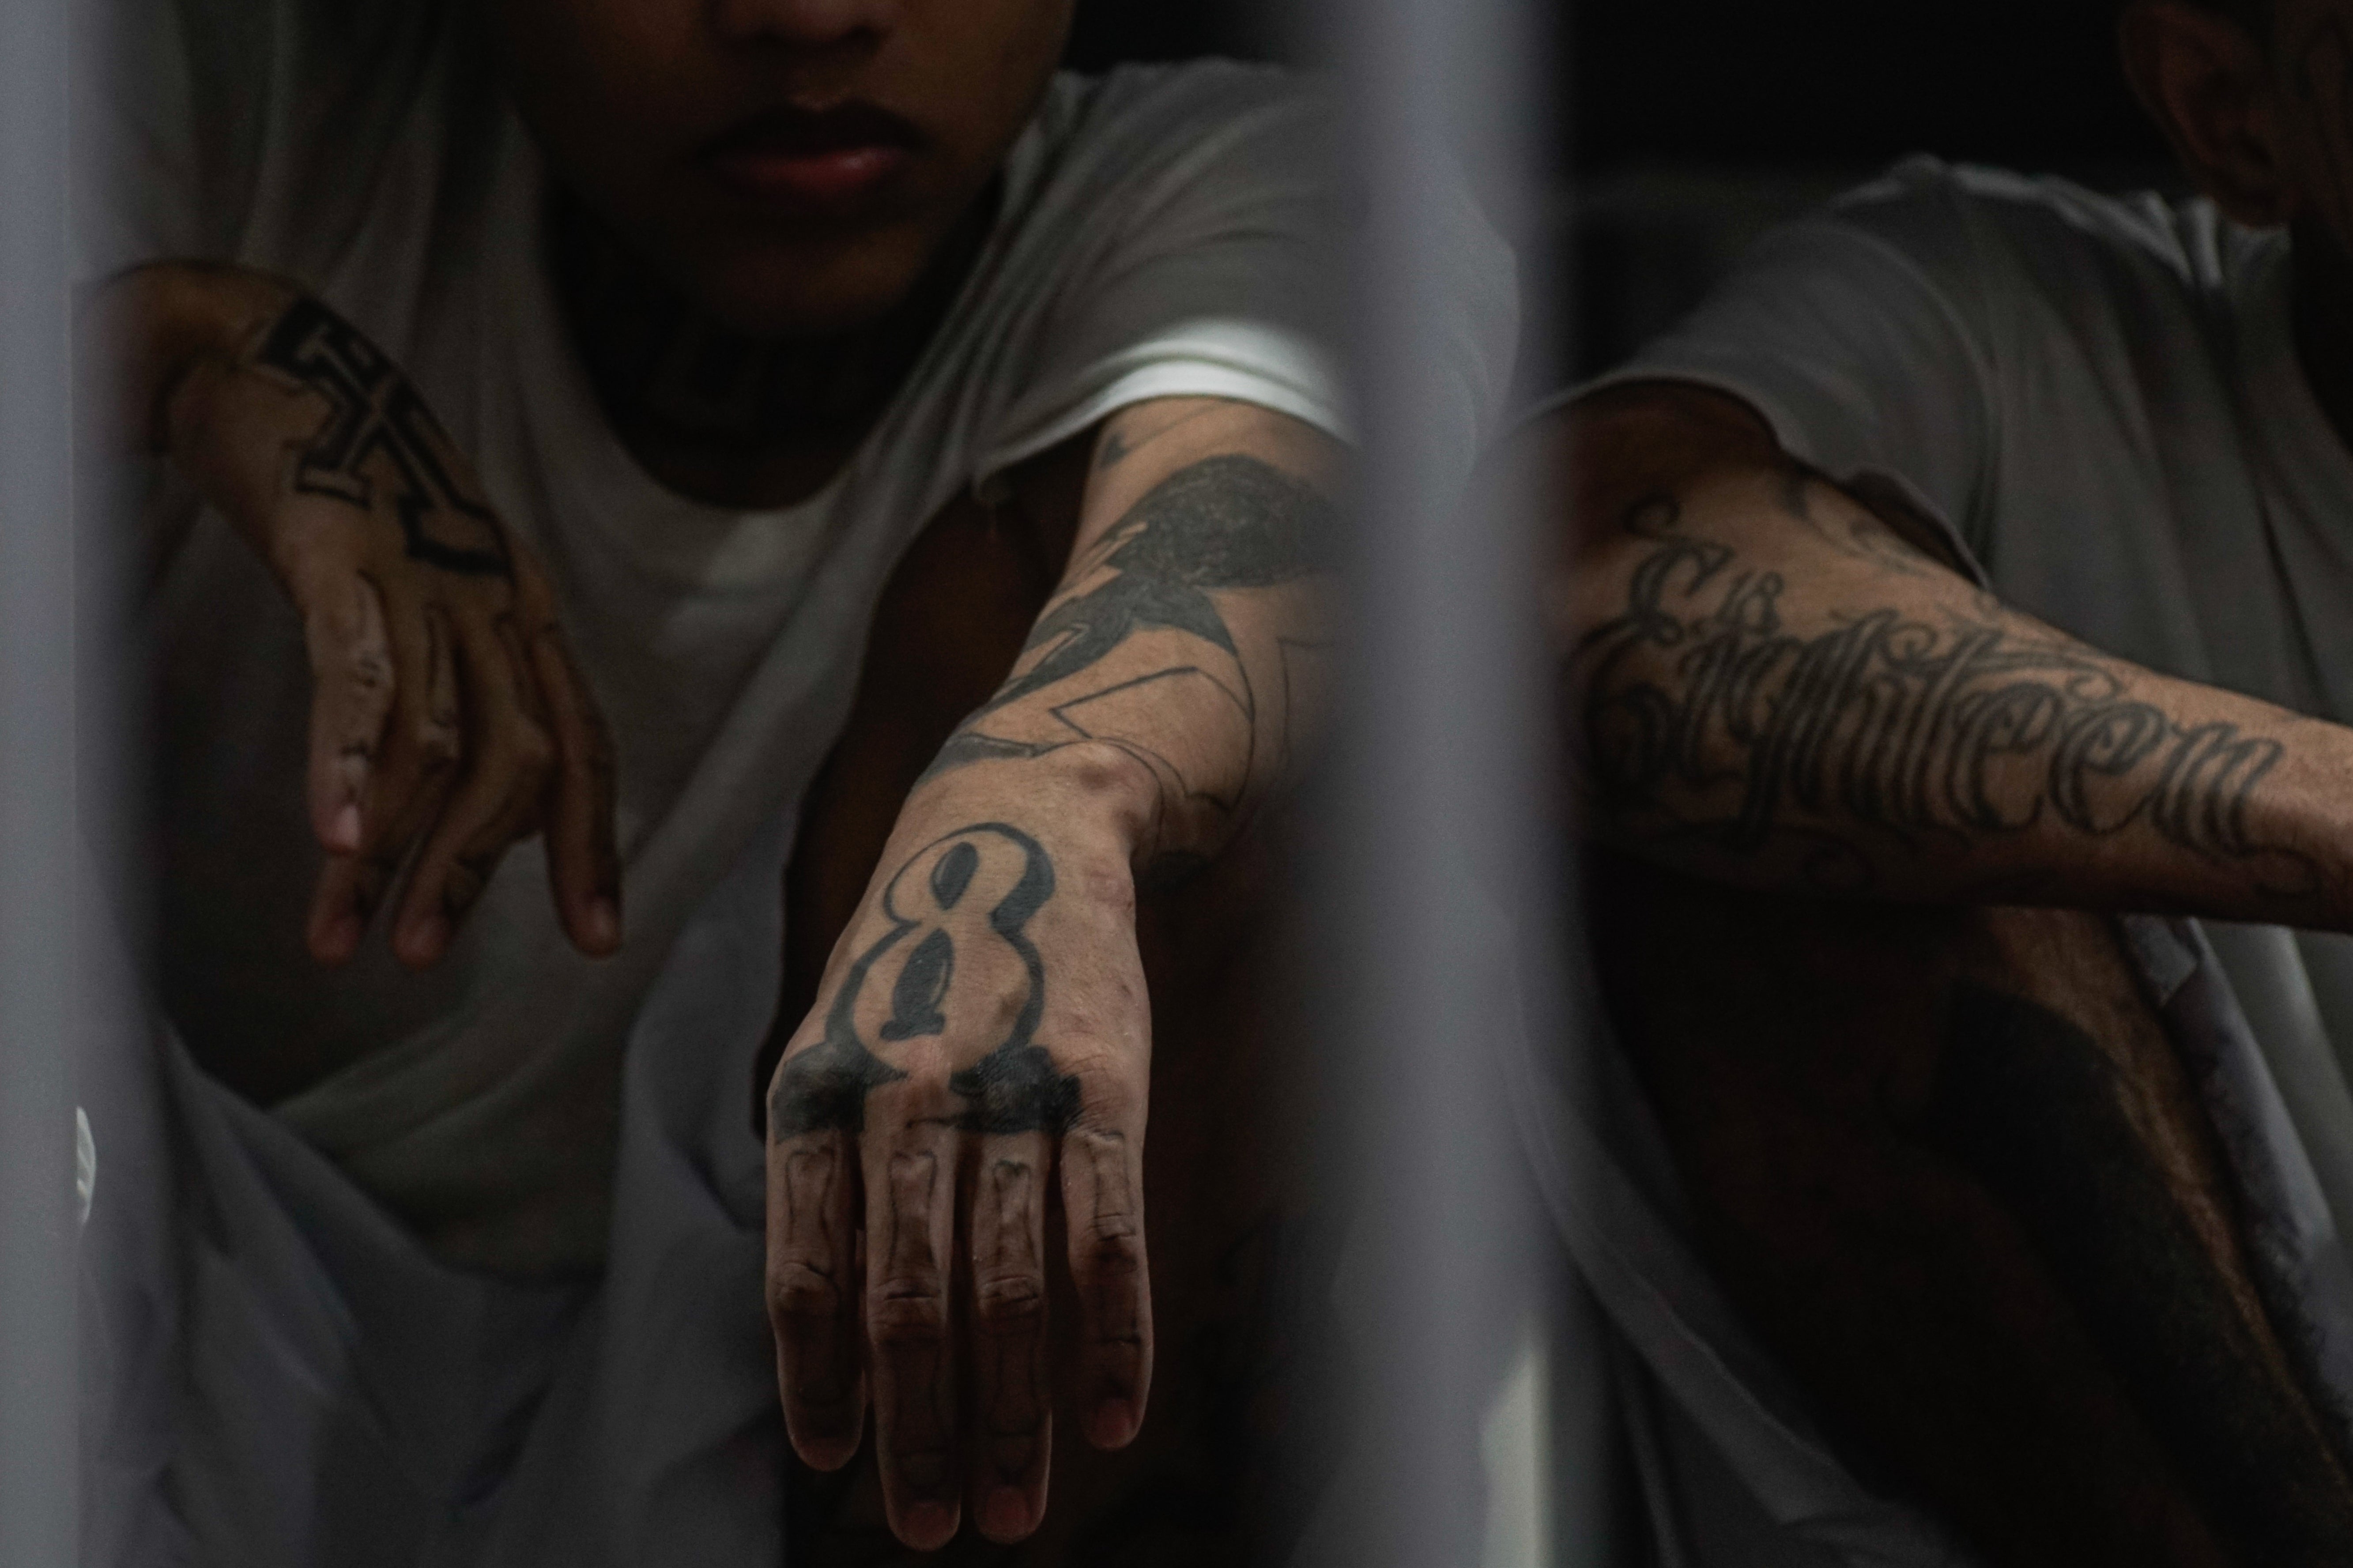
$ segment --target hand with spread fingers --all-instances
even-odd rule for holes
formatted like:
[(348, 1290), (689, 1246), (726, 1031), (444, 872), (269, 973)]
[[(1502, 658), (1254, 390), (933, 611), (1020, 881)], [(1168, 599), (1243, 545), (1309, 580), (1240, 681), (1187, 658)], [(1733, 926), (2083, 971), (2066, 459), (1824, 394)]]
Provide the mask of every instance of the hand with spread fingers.
[[(1219, 852), (1288, 773), (1321, 677), (1324, 604), (1335, 530), (1324, 489), (1337, 458), (1329, 439), (1279, 415), (1217, 399), (1165, 399), (1124, 410), (1097, 431), (1064, 577), (997, 694), (963, 722), (916, 787), (767, 1089), (768, 1295), (785, 1412), (794, 1447), (815, 1468), (837, 1470), (860, 1451), (868, 1409), (891, 1528), (912, 1548), (944, 1546), (965, 1519), (998, 1543), (1027, 1538), (1043, 1519), (1056, 1407), (1097, 1447), (1124, 1447), (1144, 1421), (1152, 1368), (1152, 1311), (1142, 1205), (1151, 1023), (1134, 925), (1136, 878), (1173, 876)], [(1078, 1321), (1049, 1321), (1050, 1277), (1067, 1268)]]
[(1140, 1425), (1151, 1373), (1150, 1305), (1140, 1205), (1150, 1026), (1134, 936), (1129, 845), (1099, 810), (1082, 769), (1054, 769), (1013, 821), (954, 784), (931, 787), (902, 820), (876, 883), (836, 954), (818, 1008), (792, 1041), (770, 1089), (769, 1268), (781, 1380), (792, 1440), (813, 1466), (835, 1469), (857, 1451), (870, 1398), (887, 1508), (901, 1538), (920, 1549), (953, 1536), (967, 1498), (981, 1532), (1001, 1542), (1029, 1535), (1044, 1511), (1052, 1414), (1048, 1288), (1050, 1212), (1059, 1207), (1079, 1305), (1077, 1413), (1086, 1437), (1104, 1448), (1125, 1445)]
[(612, 952), (621, 941), (612, 751), (607, 729), (565, 638), (544, 573), (490, 506), (470, 465), (392, 360), (327, 306), (280, 279), (237, 268), (173, 263), (134, 268), (100, 287), (87, 315), (123, 368), (118, 405), (146, 451), (168, 458), (268, 563), (301, 616), (313, 684), (307, 797), (312, 828), (326, 854), (306, 929), (311, 956), (332, 965), (353, 958), (378, 906), (400, 884), (389, 940), (401, 961), (420, 969), (438, 961), (509, 847), (543, 830), (558, 914), (575, 946), (594, 956)]

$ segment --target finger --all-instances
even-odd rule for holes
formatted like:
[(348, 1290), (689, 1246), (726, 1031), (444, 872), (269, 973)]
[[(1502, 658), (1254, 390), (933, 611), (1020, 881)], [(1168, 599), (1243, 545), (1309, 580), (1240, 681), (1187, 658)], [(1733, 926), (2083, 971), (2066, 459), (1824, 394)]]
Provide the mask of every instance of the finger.
[(1142, 1422), (1152, 1367), (1151, 1308), (1143, 1226), (1140, 1133), (1083, 1125), (1065, 1137), (1061, 1151), (1061, 1171), (1070, 1262), (1080, 1310), (1078, 1393), (1082, 1428), (1090, 1443), (1101, 1448), (1121, 1448), (1134, 1438)]
[(311, 905), (307, 932), (311, 951), (322, 963), (342, 963), (354, 955), (368, 923), (411, 845), (438, 813), (463, 752), (452, 635), (447, 615), (435, 605), (414, 609), (388, 605), (395, 674), (394, 706), (364, 801), (362, 847), (358, 855), (331, 855), (322, 868)]
[(971, 1334), (976, 1423), (976, 1471), (970, 1482), (976, 1522), (983, 1535), (1003, 1544), (1024, 1539), (1037, 1529), (1044, 1511), (1050, 1447), (1050, 1400), (1044, 1237), (1045, 1191), (1051, 1151), (1044, 1133), (985, 1138), (971, 1190), (968, 1227), (972, 1276)]
[(362, 849), (365, 797), (369, 776), (394, 703), (396, 682), (391, 646), (381, 597), (368, 578), (356, 573), (337, 580), (305, 606), (305, 641), (314, 683), (307, 792), (313, 833), (329, 852), (353, 856)]
[(886, 1507), (894, 1534), (916, 1550), (934, 1550), (954, 1536), (960, 1518), (955, 1390), (950, 1346), (950, 1261), (953, 1242), (956, 1135), (943, 1124), (914, 1124), (896, 1140), (871, 1140), (866, 1158), (868, 1275), (865, 1300), (867, 1338), (871, 1348), (878, 1456)]
[(555, 751), (555, 775), (547, 814), (547, 855), (559, 915), (576, 948), (596, 957), (617, 951), (622, 937), (619, 865), (615, 835), (617, 784), (616, 760), (609, 730), (553, 615), (538, 620), (529, 640), (530, 665), (542, 691)]
[(460, 626), (457, 644), (466, 700), (466, 765), (420, 850), (395, 925), (395, 954), (414, 969), (438, 962), (512, 843), (537, 829), (553, 761), (553, 742), (539, 717), (535, 688), (526, 687), (510, 623)]
[(789, 1436), (803, 1460), (820, 1472), (837, 1470), (855, 1456), (861, 1434), (866, 1394), (860, 1368), (858, 1277), (856, 1271), (857, 1176), (855, 1142), (848, 1132), (820, 1131), (770, 1143), (768, 1153), (767, 1299), (776, 1348), (779, 1385)]

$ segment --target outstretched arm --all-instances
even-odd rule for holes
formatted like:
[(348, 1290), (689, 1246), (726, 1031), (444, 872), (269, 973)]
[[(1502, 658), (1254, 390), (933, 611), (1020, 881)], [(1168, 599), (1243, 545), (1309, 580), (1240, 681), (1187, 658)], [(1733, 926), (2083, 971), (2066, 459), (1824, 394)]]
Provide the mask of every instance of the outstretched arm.
[(1135, 774), (1134, 804), (1144, 811), (1138, 867), (1158, 873), (1220, 849), (1250, 806), (1289, 773), (1301, 723), (1313, 721), (1325, 643), (1322, 606), (1335, 544), (1329, 441), (1278, 415), (1216, 399), (1178, 399), (1141, 405), (1109, 422), (1099, 438), (1071, 566), (1005, 685), (947, 742), (924, 782), (982, 764), (1031, 761), (1078, 749), (1124, 765)]
[(1590, 831), (1618, 847), (1687, 872), (1759, 888), (1901, 900), (2167, 910), (2323, 927), (2353, 928), (2353, 731), (2235, 694), (2156, 674), (2087, 647), (1978, 591), (1892, 503), (1874, 510), (1786, 455), (1746, 405), (1693, 386), (1652, 383), (1615, 389), (1577, 405), (1531, 437), (1570, 510), (1549, 605), (1562, 661), (1564, 720)]
[(871, 1403), (886, 1507), (900, 1538), (923, 1549), (948, 1540), (966, 1506), (990, 1539), (1014, 1541), (1035, 1530), (1043, 1510), (1053, 1398), (1046, 1304), (1050, 1213), (1059, 1205), (1081, 1321), (1068, 1328), (1077, 1415), (1092, 1442), (1116, 1448), (1135, 1436), (1150, 1385), (1153, 1334), (1140, 1194), (1151, 1039), (1134, 921), (1135, 883), (1214, 856), (1287, 773), (1314, 703), (1334, 525), (1326, 491), (1336, 455), (1327, 439), (1282, 416), (1219, 400), (1164, 400), (1110, 419), (1095, 440), (1067, 570), (1006, 681), (956, 731), (907, 799), (871, 886), (769, 1087), (769, 1290), (786, 1421), (797, 1450), (816, 1468), (835, 1469), (854, 1455)]

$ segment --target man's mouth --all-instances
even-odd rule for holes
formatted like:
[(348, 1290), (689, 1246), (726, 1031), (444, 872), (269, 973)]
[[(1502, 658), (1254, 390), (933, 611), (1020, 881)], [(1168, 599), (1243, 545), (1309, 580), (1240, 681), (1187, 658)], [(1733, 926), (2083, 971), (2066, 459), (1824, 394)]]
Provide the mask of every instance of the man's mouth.
[(875, 191), (905, 165), (923, 140), (911, 121), (875, 106), (852, 102), (817, 110), (786, 106), (741, 123), (706, 145), (702, 158), (723, 184), (739, 195), (768, 204), (807, 211), (847, 206)]

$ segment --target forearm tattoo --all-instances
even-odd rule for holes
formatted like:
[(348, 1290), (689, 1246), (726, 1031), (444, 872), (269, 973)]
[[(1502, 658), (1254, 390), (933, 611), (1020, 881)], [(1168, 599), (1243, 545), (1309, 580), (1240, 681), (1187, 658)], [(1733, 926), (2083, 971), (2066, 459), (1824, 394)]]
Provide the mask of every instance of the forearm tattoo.
[[(925, 780), (983, 760), (1035, 758), (1080, 742), (1108, 741), (1148, 763), (1165, 793), (1173, 787), (1231, 810), (1265, 764), (1258, 753), (1262, 721), (1288, 721), (1290, 660), (1309, 644), (1294, 640), (1279, 644), (1282, 707), (1271, 716), (1214, 595), (1225, 592), (1278, 587), (1332, 570), (1335, 551), (1335, 510), (1314, 489), (1255, 458), (1229, 454), (1197, 461), (1165, 479), (1099, 540), (1071, 574), (1078, 586), (1050, 605), (1033, 630), (1013, 677), (950, 738)], [(1186, 724), (1204, 703), (1240, 727), (1240, 771), (1223, 781), (1167, 754), (1169, 724)], [(1183, 633), (1206, 647), (1185, 661), (1138, 668), (1113, 661), (1137, 636), (1159, 629)]]
[(255, 364), (323, 399), (330, 410), (315, 434), (293, 447), (290, 484), (300, 493), (333, 499), (364, 510), (374, 510), (380, 494), (392, 505), (410, 560), (460, 574), (513, 578), (512, 558), (498, 518), (473, 485), (448, 436), (388, 355), (319, 301), (305, 296), (290, 307), (268, 331), (254, 356)]
[(855, 958), (827, 1011), (821, 1042), (786, 1061), (770, 1097), (770, 1134), (777, 1142), (812, 1131), (863, 1131), (865, 1101), (874, 1089), (908, 1076), (883, 1058), (892, 1045), (978, 1026), (1002, 1012), (1005, 979), (1014, 981), (1020, 999), (1003, 1037), (986, 1054), (949, 1077), (948, 1089), (968, 1104), (956, 1124), (983, 1133), (1065, 1132), (1080, 1110), (1077, 1079), (1061, 1073), (1036, 1037), (1048, 995), (1045, 961), (1027, 933), (1030, 921), (1055, 894), (1052, 859), (1036, 839), (1002, 823), (979, 823), (938, 838), (906, 860), (882, 892), (881, 911), (890, 927)]
[(1651, 546), (1632, 574), (1623, 611), (1587, 634), (1567, 662), (1572, 750), (1597, 806), (1616, 831), (1642, 842), (1686, 842), (1736, 856), (1797, 842), (1808, 878), (1829, 891), (1870, 892), (1882, 879), (1883, 850), (1966, 849), (2042, 827), (2105, 839), (2138, 827), (2187, 854), (2238, 868), (2268, 893), (2311, 892), (2317, 872), (2310, 859), (2258, 837), (2250, 802), (2284, 753), (2281, 742), (2227, 721), (2185, 722), (2130, 695), (2125, 671), (2055, 636), (2020, 635), (1985, 596), (1933, 622), (1889, 606), (1852, 609), (1827, 630), (1801, 636), (1784, 624), (1784, 575), (1744, 560), (1734, 546), (1689, 531), (1678, 500), (1653, 494), (1628, 510), (1622, 526)]

